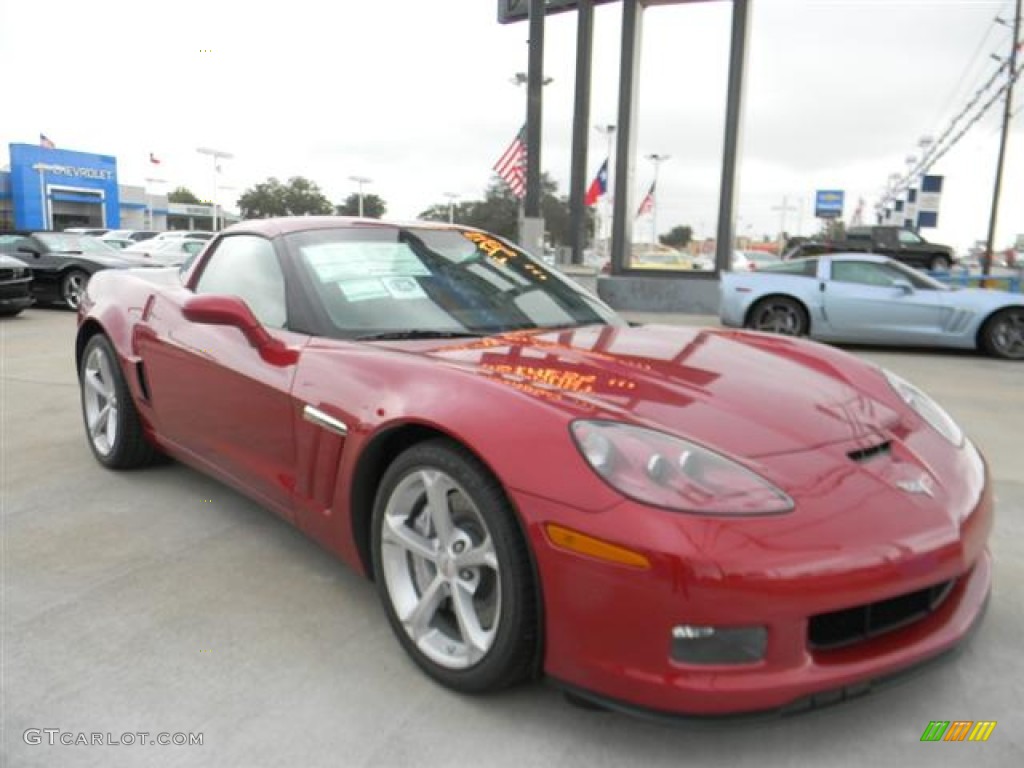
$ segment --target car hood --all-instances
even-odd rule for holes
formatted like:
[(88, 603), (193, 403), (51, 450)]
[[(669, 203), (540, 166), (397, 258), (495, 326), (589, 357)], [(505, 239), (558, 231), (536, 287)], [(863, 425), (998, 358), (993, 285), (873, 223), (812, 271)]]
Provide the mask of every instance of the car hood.
[(751, 458), (796, 452), (839, 442), (862, 442), (865, 447), (876, 444), (900, 419), (895, 411), (852, 386), (832, 358), (816, 354), (806, 344), (777, 344), (761, 335), (719, 330), (661, 326), (627, 327), (592, 326), (567, 331), (514, 333), (445, 346), (421, 342), (401, 344), (405, 351), (426, 356), (516, 389), (573, 417), (614, 419), (676, 434), (732, 455)]

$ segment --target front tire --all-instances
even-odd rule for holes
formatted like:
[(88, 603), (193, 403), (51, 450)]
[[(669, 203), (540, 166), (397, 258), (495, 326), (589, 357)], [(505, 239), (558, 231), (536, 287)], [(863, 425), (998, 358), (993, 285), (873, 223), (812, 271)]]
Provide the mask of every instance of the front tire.
[(89, 275), (85, 272), (81, 270), (73, 269), (63, 275), (60, 286), (62, 303), (68, 308), (76, 311), (85, 295), (89, 279)]
[(97, 334), (90, 339), (84, 351), (80, 368), (80, 384), (83, 418), (90, 447), (97, 460), (106, 467), (113, 469), (129, 469), (149, 464), (158, 456), (158, 452), (146, 439), (130, 392), (122, 374), (113, 345), (105, 335)]
[(1018, 307), (1013, 307), (999, 311), (986, 321), (981, 332), (981, 345), (984, 351), (993, 356), (1008, 359), (1019, 360), (1024, 359), (1024, 308)]
[(510, 505), (498, 481), (468, 451), (450, 441), (439, 439), (416, 444), (400, 455), (386, 471), (378, 490), (372, 520), (372, 549), (375, 581), (388, 619), (399, 642), (418, 666), (440, 683), (461, 693), (482, 693), (506, 687), (529, 677), (533, 672), (537, 643), (538, 619), (532, 572), (527, 550)]
[(949, 257), (942, 255), (936, 255), (938, 256), (933, 256), (929, 263), (929, 270), (937, 272), (945, 272), (949, 271), (951, 264)]
[(784, 296), (771, 296), (757, 302), (748, 313), (746, 327), (754, 330), (791, 336), (801, 336), (806, 335), (809, 329), (809, 321), (806, 310), (798, 301)]

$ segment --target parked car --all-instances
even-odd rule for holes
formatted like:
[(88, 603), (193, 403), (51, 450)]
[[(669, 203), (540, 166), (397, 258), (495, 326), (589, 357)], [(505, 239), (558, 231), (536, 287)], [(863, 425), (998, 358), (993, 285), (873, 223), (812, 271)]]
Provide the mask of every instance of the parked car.
[(137, 244), (138, 241), (120, 237), (113, 237), (106, 235), (104, 235), (97, 238), (102, 242), (107, 245), (118, 250), (122, 250)]
[[(758, 268), (763, 265), (778, 263), (779, 257), (770, 253), (751, 250), (734, 250), (731, 259), (731, 270), (736, 271), (750, 271)], [(706, 255), (702, 254), (693, 260), (694, 269), (706, 271), (714, 269), (715, 254)]]
[(987, 542), (994, 521), (991, 481), (978, 450), (937, 403), (894, 373), (825, 345), (741, 331), (661, 326), (632, 327), (603, 303), (506, 240), (477, 230), (424, 221), (405, 225), (327, 217), (247, 221), (220, 233), (186, 270), (111, 270), (95, 275), (81, 308), (75, 345), (86, 441), (99, 464), (114, 469), (138, 467), (166, 453), (249, 494), (373, 579), (397, 642), (427, 675), (461, 693), (492, 691), (543, 673), (576, 695), (613, 706), (675, 714), (723, 714), (837, 701), (957, 646), (980, 619), (990, 590), (992, 567)]
[(134, 244), (124, 249), (124, 254), (150, 260), (159, 266), (179, 266), (207, 246), (208, 241), (189, 237), (164, 240), (153, 239)]
[(90, 236), (99, 237), (111, 231), (110, 229), (103, 228), (73, 227), (62, 230), (65, 232), (71, 234), (87, 235)]
[(798, 336), (805, 335), (824, 341), (909, 346), (937, 346), (979, 350), (998, 357), (1024, 360), (1024, 295), (980, 289), (952, 289), (929, 276), (886, 257), (860, 253), (834, 254), (783, 262), (748, 273), (723, 275), (720, 284), (720, 319), (724, 325)]
[(63, 232), (17, 232), (0, 234), (0, 253), (12, 254), (29, 265), (33, 277), (31, 288), (35, 299), (41, 303), (59, 303), (73, 309), (77, 308), (89, 280), (96, 272), (106, 269), (145, 266), (145, 262), (120, 255), (118, 251), (93, 237)]
[(843, 239), (831, 241), (818, 241), (795, 238), (788, 242), (783, 258), (788, 260), (830, 253), (864, 252), (887, 256), (910, 266), (936, 271), (948, 271), (954, 262), (954, 250), (948, 246), (928, 242), (919, 234), (906, 228), (893, 226), (862, 226), (848, 228)]
[(197, 230), (170, 230), (156, 234), (154, 239), (159, 240), (170, 240), (182, 238), (189, 238), (207, 240), (211, 239), (215, 233), (209, 231)]
[(138, 242), (145, 241), (158, 235), (159, 233), (155, 231), (144, 230), (114, 229), (106, 232), (105, 235), (112, 238), (121, 239), (126, 239)]
[(15, 316), (35, 302), (31, 292), (32, 273), (27, 264), (20, 260), (4, 253), (0, 252), (0, 316), (5, 317)]

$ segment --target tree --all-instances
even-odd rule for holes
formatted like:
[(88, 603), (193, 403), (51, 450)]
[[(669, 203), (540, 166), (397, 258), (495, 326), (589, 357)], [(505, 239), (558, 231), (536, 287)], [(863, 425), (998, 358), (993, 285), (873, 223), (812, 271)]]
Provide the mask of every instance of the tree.
[(238, 201), (242, 217), (247, 219), (279, 216), (328, 215), (333, 212), (333, 207), (314, 182), (299, 176), (290, 178), (287, 184), (282, 184), (276, 177), (271, 177), (265, 182), (257, 184), (245, 191)]
[(200, 200), (192, 191), (185, 187), (179, 186), (172, 191), (168, 196), (169, 203), (186, 204), (201, 204)]
[(692, 241), (693, 232), (691, 226), (677, 225), (668, 232), (659, 237), (660, 242), (665, 245), (677, 248), (684, 248)]
[[(509, 186), (495, 176), (485, 192), (483, 200), (461, 202), (455, 209), (455, 222), (483, 229), (513, 241), (517, 235), (520, 200), (514, 195)], [(554, 246), (568, 244), (570, 240), (570, 222), (568, 200), (557, 195), (557, 184), (545, 174), (541, 177), (542, 190), (541, 209), (549, 241)], [(419, 218), (440, 221), (448, 221), (448, 203), (437, 203), (419, 214)], [(587, 210), (587, 232), (592, 231), (592, 211)]]
[[(363, 194), (363, 216), (367, 218), (379, 219), (383, 217), (386, 211), (386, 203), (379, 195), (372, 194)], [(359, 196), (356, 192), (347, 197), (343, 203), (336, 208), (337, 215), (352, 216), (359, 216)]]

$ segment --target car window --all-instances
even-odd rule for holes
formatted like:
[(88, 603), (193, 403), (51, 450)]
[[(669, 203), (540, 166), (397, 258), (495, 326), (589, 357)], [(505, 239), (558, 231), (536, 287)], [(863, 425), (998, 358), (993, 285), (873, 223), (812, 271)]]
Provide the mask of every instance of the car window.
[(817, 277), (818, 259), (814, 258), (799, 258), (786, 261), (767, 264), (757, 270), (760, 272), (773, 274), (778, 273), (810, 277)]
[(912, 232), (904, 230), (899, 230), (898, 237), (899, 241), (904, 244), (919, 244), (923, 242), (919, 236)]
[(272, 244), (264, 238), (250, 235), (237, 235), (224, 238), (204, 264), (195, 289), (197, 293), (234, 295), (245, 301), (258, 320), (267, 327), (284, 328), (287, 319), (284, 277)]
[(894, 262), (842, 261), (833, 261), (832, 266), (832, 280), (837, 282), (886, 287), (892, 287), (896, 281), (908, 282), (915, 288), (921, 290), (935, 290), (937, 284), (928, 277)]
[(11, 253), (15, 253), (20, 245), (28, 245), (27, 239), (18, 235), (9, 235), (0, 234), (0, 252)]

